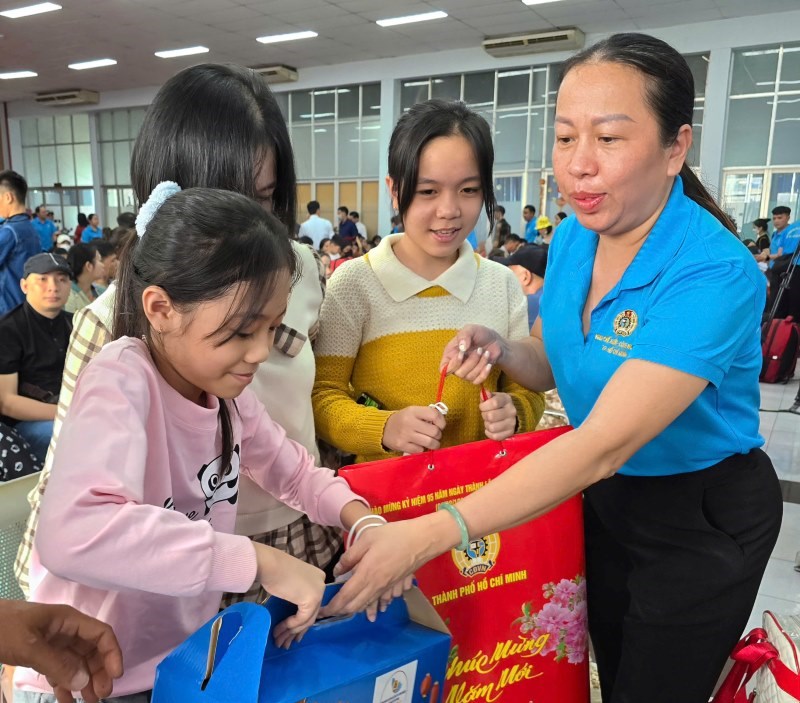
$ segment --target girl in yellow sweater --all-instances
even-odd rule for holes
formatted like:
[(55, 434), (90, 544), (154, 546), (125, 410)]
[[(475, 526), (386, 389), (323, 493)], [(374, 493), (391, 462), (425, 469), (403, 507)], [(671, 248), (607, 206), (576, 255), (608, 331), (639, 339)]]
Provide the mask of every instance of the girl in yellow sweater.
[(496, 369), (485, 382), (490, 398), (482, 403), (477, 388), (452, 377), (445, 385), (443, 400), (450, 410), (446, 416), (429, 406), (435, 400), (442, 348), (465, 323), (480, 323), (514, 339), (527, 336), (527, 304), (516, 278), (505, 266), (476, 256), (467, 240), (483, 208), (490, 222), (494, 222), (493, 149), (488, 124), (462, 103), (433, 100), (413, 106), (398, 122), (390, 142), (387, 184), (406, 231), (385, 237), (368, 255), (344, 264), (330, 280), (322, 310), (316, 347), (317, 373), (312, 397), (318, 436), (344, 452), (356, 454), (358, 462), (466, 443), (487, 437), (499, 440), (535, 428), (544, 410), (543, 396), (511, 382)]

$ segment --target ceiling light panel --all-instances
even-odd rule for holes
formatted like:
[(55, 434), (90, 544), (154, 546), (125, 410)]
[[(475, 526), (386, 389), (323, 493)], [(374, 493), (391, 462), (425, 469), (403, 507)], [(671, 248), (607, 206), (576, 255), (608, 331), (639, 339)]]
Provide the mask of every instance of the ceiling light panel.
[(48, 2), (5, 11), (0, 11), (0, 15), (8, 18), (15, 19), (38, 14), (63, 9), (60, 5)]
[(432, 12), (386, 19), (376, 21), (377, 24), (382, 27), (389, 27), (438, 19), (446, 18), (448, 14), (442, 11)]
[(257, 38), (257, 41), (264, 44), (275, 43), (317, 37), (317, 33), (313, 31), (301, 31), (299, 32), (287, 33), (283, 34), (263, 36)]

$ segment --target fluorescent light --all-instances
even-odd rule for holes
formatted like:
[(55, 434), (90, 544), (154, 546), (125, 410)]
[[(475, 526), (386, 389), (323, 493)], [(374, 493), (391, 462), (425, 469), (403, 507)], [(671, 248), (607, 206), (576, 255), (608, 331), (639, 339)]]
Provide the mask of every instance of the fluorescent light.
[(392, 18), (376, 21), (377, 24), (382, 27), (388, 27), (437, 19), (448, 17), (447, 13), (440, 11), (431, 12), (401, 17)]
[(528, 6), (533, 5), (545, 4), (558, 1), (560, 0), (522, 0), (523, 3)]
[(330, 89), (328, 90), (321, 90), (313, 91), (313, 95), (323, 95), (340, 93), (347, 93), (352, 92), (348, 89)]
[(209, 52), (209, 48), (202, 46), (195, 46), (182, 49), (167, 50), (155, 52), (155, 56), (162, 58), (170, 58), (205, 53)]
[(28, 16), (62, 9), (60, 5), (48, 2), (0, 12), (0, 15), (5, 17), (14, 19)]
[(299, 31), (301, 32), (288, 33), (258, 37), (257, 41), (265, 44), (318, 37), (317, 33), (313, 31)]
[(113, 59), (100, 59), (77, 63), (68, 65), (68, 68), (75, 70), (82, 70), (95, 68), (116, 65), (117, 61)]
[(37, 73), (30, 71), (17, 71), (19, 72), (0, 73), (0, 79), (6, 80), (7, 79), (12, 79), (23, 78), (36, 77), (39, 75)]
[(530, 75), (530, 69), (523, 70), (514, 70), (499, 72), (497, 73), (498, 78), (509, 77), (521, 76), (526, 75)]

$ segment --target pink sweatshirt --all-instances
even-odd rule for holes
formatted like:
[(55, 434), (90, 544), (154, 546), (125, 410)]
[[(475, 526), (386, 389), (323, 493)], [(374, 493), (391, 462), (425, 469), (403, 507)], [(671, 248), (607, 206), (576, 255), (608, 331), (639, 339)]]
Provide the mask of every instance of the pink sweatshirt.
[[(112, 625), (123, 651), (125, 674), (114, 686), (114, 697), (152, 689), (156, 666), (165, 655), (218, 611), (222, 591), (245, 592), (256, 578), (255, 552), (248, 538), (234, 535), (240, 472), (282, 502), (305, 513), (317, 524), (341, 526), (340, 513), (346, 503), (361, 499), (328, 469), (317, 467), (304, 448), (289, 439), (248, 389), (231, 406), (235, 451), (229, 471), (220, 478), (221, 432), (216, 397), (203, 408), (184, 398), (160, 376), (143, 341), (124, 337), (106, 346), (81, 374), (59, 441), (52, 474), (43, 502), (31, 569), (32, 601), (69, 604)], [(29, 669), (18, 668), (14, 685), (24, 690), (51, 692), (45, 678)]]

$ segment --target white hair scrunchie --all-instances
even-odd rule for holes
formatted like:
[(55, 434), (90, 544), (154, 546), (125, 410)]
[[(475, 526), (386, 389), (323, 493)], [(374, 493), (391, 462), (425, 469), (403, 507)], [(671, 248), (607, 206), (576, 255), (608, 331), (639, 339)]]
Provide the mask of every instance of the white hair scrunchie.
[(135, 222), (136, 231), (139, 238), (143, 237), (150, 222), (157, 211), (166, 200), (182, 190), (178, 184), (172, 181), (161, 181), (153, 190), (147, 200), (140, 209)]

